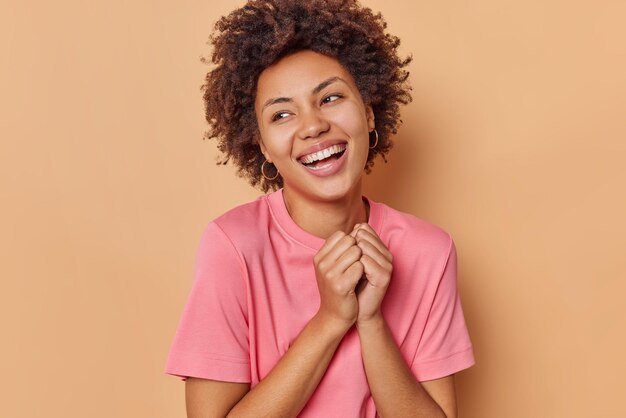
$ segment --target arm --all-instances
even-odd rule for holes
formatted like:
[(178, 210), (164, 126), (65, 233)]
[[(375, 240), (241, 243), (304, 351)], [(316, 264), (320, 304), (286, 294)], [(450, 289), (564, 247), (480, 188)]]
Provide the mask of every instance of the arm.
[(370, 388), (378, 411), (381, 417), (429, 417), (456, 418), (456, 401), (453, 376), (422, 383), (418, 382), (403, 358), (390, 332), (384, 319), (380, 316), (365, 323), (356, 323), (361, 343), (363, 360)]
[(210, 380), (190, 377), (185, 382), (186, 409), (188, 418), (216, 418), (226, 416), (235, 404), (249, 391), (250, 387), (249, 383), (239, 383)]
[(453, 377), (436, 380), (423, 385), (418, 382), (406, 363), (381, 313), (380, 306), (390, 281), (392, 269), (392, 255), (380, 240), (373, 229), (367, 224), (356, 225), (352, 233), (363, 253), (361, 259), (367, 281), (358, 289), (359, 312), (356, 324), (361, 344), (362, 355), (369, 386), (379, 414), (383, 417), (456, 417), (456, 404)]
[(362, 251), (355, 245), (354, 238), (339, 231), (329, 238), (314, 260), (321, 302), (319, 311), (308, 323), (285, 354), (267, 376), (250, 391), (248, 385), (211, 381), (197, 382), (193, 380), (188, 383), (187, 398), (189, 418), (228, 417), (295, 417), (302, 409), (317, 387), (345, 333), (354, 323), (357, 316), (358, 304), (354, 290), (356, 284), (363, 274), (363, 267), (359, 260)]
[(316, 315), (306, 326), (290, 348), (267, 376), (250, 392), (248, 384), (214, 381), (202, 379), (188, 379), (186, 386), (187, 409), (189, 418), (230, 417), (294, 417), (301, 411), (321, 380), (335, 351), (345, 332), (340, 327), (332, 328), (320, 315)]

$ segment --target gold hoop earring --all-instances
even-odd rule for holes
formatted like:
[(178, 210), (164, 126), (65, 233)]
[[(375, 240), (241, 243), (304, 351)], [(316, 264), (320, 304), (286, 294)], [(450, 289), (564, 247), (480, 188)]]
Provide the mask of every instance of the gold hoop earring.
[(269, 162), (266, 160), (265, 160), (262, 165), (261, 169), (262, 175), (266, 180), (271, 181), (276, 179), (279, 175), (278, 169), (276, 169), (276, 173), (274, 177), (268, 177), (265, 173), (265, 164)]
[(373, 130), (373, 131), (375, 135), (375, 141), (374, 145), (370, 146), (369, 145), (369, 149), (373, 149), (377, 146), (379, 139), (378, 133), (376, 129)]

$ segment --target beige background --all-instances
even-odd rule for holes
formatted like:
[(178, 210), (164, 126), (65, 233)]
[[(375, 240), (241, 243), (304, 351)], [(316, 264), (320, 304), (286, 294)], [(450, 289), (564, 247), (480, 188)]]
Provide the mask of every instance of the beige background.
[[(216, 18), (242, 2), (120, 0), (95, 2), (2, 1), (0, 8), (0, 273), (1, 280), (0, 413), (1, 417), (183, 417), (183, 382), (163, 374), (166, 355), (191, 283), (195, 251), (203, 225), (224, 211), (259, 195), (228, 168), (215, 166), (215, 144), (201, 139), (205, 126), (199, 87), (206, 69), (198, 59), (208, 51), (205, 41)], [(474, 342), (477, 366), (458, 375), (459, 402), (463, 417), (622, 417), (625, 350), (626, 203), (624, 161), (626, 146), (626, 3), (622, 1), (516, 1), (482, 0), (459, 2), (367, 0), (363, 3), (383, 12), (393, 33), (401, 37), (403, 52), (415, 56), (411, 69), (415, 101), (403, 111), (404, 124), (387, 165), (379, 161), (367, 184), (367, 195), (447, 228), (456, 240), (460, 264), (459, 279), (468, 325)]]

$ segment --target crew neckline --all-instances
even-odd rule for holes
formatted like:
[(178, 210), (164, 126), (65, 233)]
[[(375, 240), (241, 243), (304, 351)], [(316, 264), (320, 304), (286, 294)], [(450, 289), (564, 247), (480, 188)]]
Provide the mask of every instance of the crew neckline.
[[(283, 190), (282, 188), (272, 193), (266, 195), (267, 200), (276, 222), (285, 232), (290, 237), (301, 244), (315, 250), (319, 250), (325, 242), (325, 240), (306, 231), (296, 224), (288, 212), (284, 201)], [(380, 235), (382, 222), (382, 211), (381, 204), (363, 196), (369, 205), (369, 213), (368, 224), (373, 228), (376, 233)]]

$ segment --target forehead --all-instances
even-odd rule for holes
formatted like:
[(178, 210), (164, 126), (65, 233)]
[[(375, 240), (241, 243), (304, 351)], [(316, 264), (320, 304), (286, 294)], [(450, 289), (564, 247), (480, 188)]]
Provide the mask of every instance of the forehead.
[(339, 77), (345, 80), (350, 87), (356, 88), (354, 81), (350, 73), (341, 65), (337, 59), (309, 50), (294, 53), (283, 58), (264, 70), (259, 77), (257, 85), (257, 104), (267, 98), (280, 96), (293, 97), (299, 94), (309, 94), (321, 82), (331, 77)]

